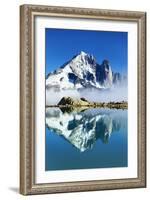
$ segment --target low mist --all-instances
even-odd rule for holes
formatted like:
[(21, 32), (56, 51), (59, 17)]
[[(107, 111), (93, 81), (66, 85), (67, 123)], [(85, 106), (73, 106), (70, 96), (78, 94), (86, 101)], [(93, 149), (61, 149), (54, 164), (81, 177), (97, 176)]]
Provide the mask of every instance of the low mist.
[(57, 105), (58, 103), (61, 99), (61, 98), (66, 97), (70, 97), (79, 99), (80, 97), (80, 95), (78, 91), (76, 90), (66, 90), (57, 92), (51, 89), (52, 90), (46, 90), (46, 105)]
[(86, 89), (80, 92), (80, 96), (83, 97), (85, 97), (87, 100), (97, 102), (110, 102), (115, 101), (113, 102), (123, 101), (127, 101), (127, 88), (125, 87), (115, 87), (108, 90), (108, 89), (99, 90), (95, 89), (90, 90)]
[(57, 92), (52, 90), (46, 90), (46, 105), (54, 105), (58, 104), (62, 97), (70, 97), (78, 99), (82, 97), (83, 97), (89, 101), (92, 102), (114, 102), (127, 101), (128, 92), (127, 91), (127, 87), (123, 86), (119, 87), (119, 86), (108, 89), (100, 89), (102, 90), (94, 89), (84, 89), (80, 91), (74, 90), (66, 90)]

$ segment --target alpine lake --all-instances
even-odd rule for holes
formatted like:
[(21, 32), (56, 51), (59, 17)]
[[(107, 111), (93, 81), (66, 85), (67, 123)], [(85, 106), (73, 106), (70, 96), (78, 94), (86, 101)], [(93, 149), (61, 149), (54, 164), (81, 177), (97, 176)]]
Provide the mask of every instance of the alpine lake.
[(67, 170), (82, 169), (103, 168), (126, 167), (128, 166), (128, 127), (127, 122), (128, 110), (126, 109), (115, 108), (89, 107), (46, 107), (46, 112), (45, 145), (45, 171), (54, 170)]

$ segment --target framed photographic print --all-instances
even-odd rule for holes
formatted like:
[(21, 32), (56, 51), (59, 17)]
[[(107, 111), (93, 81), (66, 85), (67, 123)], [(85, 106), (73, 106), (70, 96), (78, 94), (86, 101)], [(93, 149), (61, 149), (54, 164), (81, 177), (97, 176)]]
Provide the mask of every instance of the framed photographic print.
[(20, 192), (25, 195), (35, 194), (70, 192), (114, 189), (146, 187), (146, 13), (142, 12), (106, 10), (64, 7), (60, 7), (29, 5), (22, 5), (20, 8)]

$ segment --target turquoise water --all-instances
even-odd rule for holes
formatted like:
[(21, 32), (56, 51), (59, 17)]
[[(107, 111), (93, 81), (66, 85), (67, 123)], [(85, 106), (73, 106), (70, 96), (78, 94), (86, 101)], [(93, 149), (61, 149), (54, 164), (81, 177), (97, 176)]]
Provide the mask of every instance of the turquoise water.
[(127, 167), (128, 163), (127, 134), (127, 110), (115, 109), (102, 109), (98, 108), (88, 109), (85, 110), (84, 108), (76, 110), (71, 109), (47, 108), (46, 111), (46, 130), (45, 153), (45, 170), (60, 170), (79, 169), (102, 168), (123, 167)]

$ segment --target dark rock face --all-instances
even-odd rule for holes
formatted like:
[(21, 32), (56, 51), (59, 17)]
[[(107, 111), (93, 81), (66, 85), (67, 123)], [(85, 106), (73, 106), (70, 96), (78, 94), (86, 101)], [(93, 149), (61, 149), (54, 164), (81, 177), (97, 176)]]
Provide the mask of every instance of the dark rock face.
[(68, 75), (69, 81), (75, 84), (77, 81), (78, 77), (73, 73), (68, 73)]
[(101, 65), (97, 64), (96, 69), (96, 81), (101, 83), (102, 85), (104, 82), (105, 77), (106, 79), (105, 74), (102, 68), (101, 69)]
[(84, 101), (89, 102), (83, 97), (79, 99), (83, 100), (81, 101)]
[(63, 97), (58, 104), (59, 105), (73, 105), (74, 104), (74, 100), (70, 97)]
[(95, 58), (91, 55), (87, 56), (86, 55), (86, 59), (88, 63), (94, 66), (96, 63), (96, 62)]
[(106, 86), (110, 86), (111, 88), (112, 84), (112, 72), (111, 67), (108, 60), (104, 60), (101, 65), (97, 64), (96, 69), (96, 81), (100, 83), (100, 84)]
[(89, 81), (94, 81), (94, 77), (92, 73), (88, 72), (87, 72), (86, 76), (83, 76)]
[(114, 73), (113, 76), (113, 83), (115, 84), (119, 84), (122, 80), (121, 74), (119, 73)]

